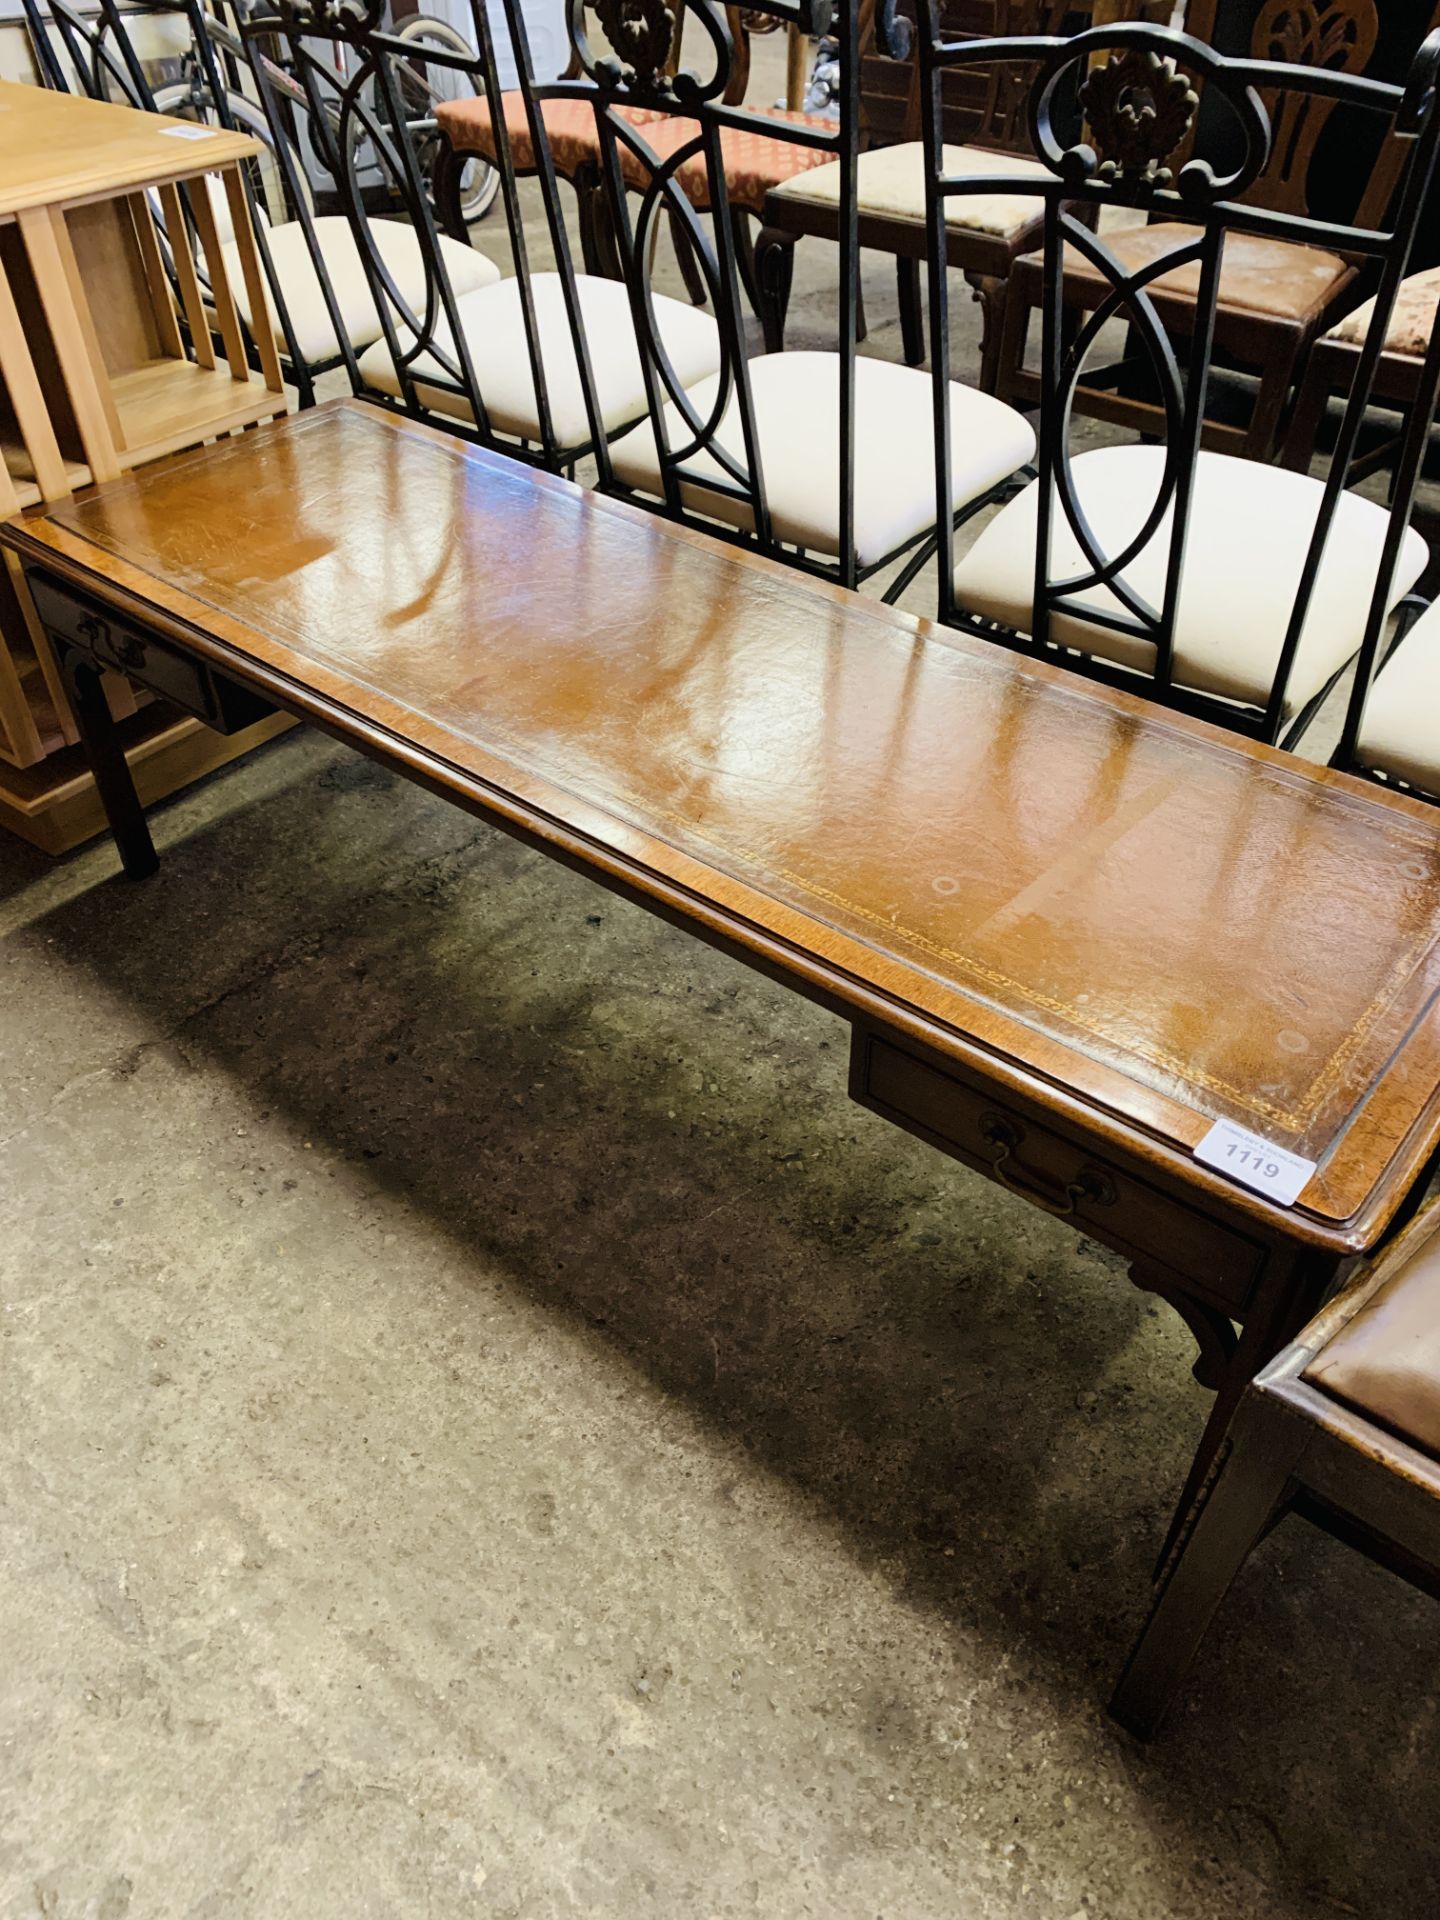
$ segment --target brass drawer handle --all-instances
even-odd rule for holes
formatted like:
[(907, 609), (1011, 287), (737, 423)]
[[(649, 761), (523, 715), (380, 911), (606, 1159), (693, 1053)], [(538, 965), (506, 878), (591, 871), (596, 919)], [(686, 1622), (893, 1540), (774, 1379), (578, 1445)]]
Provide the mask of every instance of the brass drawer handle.
[(1008, 1165), (1023, 1139), (1022, 1129), (996, 1112), (981, 1116), (979, 1127), (982, 1138), (996, 1150), (990, 1164), (991, 1173), (1001, 1184), (1052, 1214), (1062, 1217), (1073, 1215), (1082, 1201), (1095, 1206), (1109, 1206), (1115, 1203), (1116, 1191), (1109, 1177), (1094, 1168), (1083, 1167), (1058, 1195), (1052, 1186), (1030, 1174), (1020, 1177), (1010, 1171)]

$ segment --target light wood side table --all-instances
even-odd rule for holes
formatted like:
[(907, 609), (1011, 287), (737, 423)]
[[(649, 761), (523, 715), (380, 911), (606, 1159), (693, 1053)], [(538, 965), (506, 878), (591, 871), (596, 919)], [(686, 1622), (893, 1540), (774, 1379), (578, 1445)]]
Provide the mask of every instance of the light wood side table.
[[(0, 515), (66, 498), (73, 489), (286, 411), (286, 396), (271, 328), (259, 328), (251, 349), (238, 314), (234, 288), (242, 283), (251, 314), (268, 308), (240, 167), (260, 150), (251, 137), (29, 86), (0, 82)], [(0, 574), (0, 823), (53, 852), (100, 829), (101, 812), (75, 749), (76, 731), (53, 659), (19, 578), (7, 566)], [(197, 723), (165, 712), (113, 675), (108, 686), (112, 710), (130, 726), (137, 775), (157, 795), (245, 748), (248, 739), (196, 739)]]

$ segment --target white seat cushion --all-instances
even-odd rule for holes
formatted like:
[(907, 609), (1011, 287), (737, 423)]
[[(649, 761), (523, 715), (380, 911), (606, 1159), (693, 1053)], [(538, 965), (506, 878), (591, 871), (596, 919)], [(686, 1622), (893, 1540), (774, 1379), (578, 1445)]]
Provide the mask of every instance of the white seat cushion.
[[(1205, 451), (1198, 459), (1174, 644), (1174, 680), (1187, 688), (1237, 701), (1263, 705), (1269, 694), (1324, 487), (1318, 479), (1234, 457)], [(1360, 645), (1388, 518), (1383, 508), (1348, 491), (1340, 498), (1286, 693), (1291, 712), (1319, 691)], [(998, 514), (955, 569), (955, 593), (962, 608), (1023, 632), (1030, 631), (1036, 534), (1037, 481)], [(1087, 451), (1072, 462), (1076, 491), (1103, 554), (1117, 554), (1137, 534), (1158, 492), (1165, 453), (1160, 447), (1120, 446)], [(1049, 629), (1052, 641), (1147, 672), (1153, 671), (1154, 650), (1147, 642), (1108, 631), (1072, 613), (1055, 613)], [(1125, 572), (1124, 579), (1157, 613), (1162, 604), (1173, 509)], [(1057, 500), (1053, 520), (1051, 579), (1057, 581), (1090, 571)], [(1394, 598), (1408, 592), (1425, 564), (1428, 548), (1412, 528), (1403, 544)], [(1091, 589), (1083, 598), (1111, 613), (1125, 611), (1108, 589)]]
[[(478, 386), (494, 428), (532, 440), (541, 435), (518, 280), (508, 279), (467, 296), (457, 304)], [(599, 408), (607, 434), (630, 425), (649, 409), (626, 285), (610, 279), (579, 275), (576, 284)], [(553, 430), (562, 447), (587, 445), (591, 436), (560, 276), (537, 273), (531, 281)], [(679, 379), (686, 383), (703, 378), (720, 364), (719, 334), (711, 316), (688, 304), (657, 295), (653, 302), (657, 323)], [(469, 418), (468, 404), (456, 393), (424, 385), (442, 371), (428, 352), (417, 359), (412, 370), (422, 404), (456, 418)], [(387, 342), (381, 339), (360, 360), (361, 379), (376, 390), (399, 397), (402, 389)]]
[[(839, 551), (839, 401), (841, 358), (833, 353), (796, 351), (765, 355), (748, 363), (761, 465), (773, 531), (781, 539), (828, 556)], [(856, 360), (855, 461), (855, 526), (858, 564), (864, 568), (894, 553), (936, 522), (931, 376), (921, 370), (863, 357)], [(1035, 452), (1034, 432), (1024, 417), (993, 397), (952, 382), (953, 508), (957, 510), (1024, 466)], [(754, 526), (749, 504), (705, 487), (705, 476), (722, 477), (720, 464), (703, 451), (684, 462), (688, 472), (701, 477), (680, 487), (686, 506), (748, 531)], [(654, 432), (648, 422), (611, 448), (615, 472), (626, 484), (648, 493), (662, 492)], [(743, 467), (745, 450), (737, 400), (733, 396), (721, 428), (722, 443)], [(707, 419), (718, 389), (718, 376), (686, 389), (702, 420)], [(673, 448), (687, 444), (692, 433), (673, 404), (664, 412), (668, 442)]]
[[(302, 225), (297, 221), (267, 228), (266, 235), (276, 276), (303, 360), (312, 367), (340, 357), (341, 352)], [(348, 218), (331, 214), (314, 219), (317, 242), (352, 348), (358, 352), (380, 339), (383, 329)], [(376, 219), (368, 223), (380, 255), (397, 286), (417, 314), (424, 312), (425, 276), (420, 239), (411, 225)], [(499, 282), (501, 269), (480, 251), (442, 236), (439, 243), (456, 297)], [(222, 248), (235, 299), (248, 325), (253, 321), (233, 239)], [(272, 329), (281, 352), (287, 351), (282, 331), (272, 315)]]
[(1435, 795), (1440, 795), (1440, 606), (1438, 602), (1421, 617), (1373, 682), (1363, 718), (1357, 754), (1362, 763)]
[[(857, 163), (857, 197), (860, 214), (923, 223), (925, 216), (925, 164), (923, 146), (917, 142), (872, 149), (861, 154)], [(978, 193), (952, 197), (946, 202), (946, 225), (1008, 240), (1042, 217), (1045, 202), (1039, 196)], [(945, 146), (943, 163), (948, 176), (1053, 178), (1040, 162), (979, 148)], [(842, 163), (832, 162), (797, 175), (772, 190), (776, 197), (839, 208)]]

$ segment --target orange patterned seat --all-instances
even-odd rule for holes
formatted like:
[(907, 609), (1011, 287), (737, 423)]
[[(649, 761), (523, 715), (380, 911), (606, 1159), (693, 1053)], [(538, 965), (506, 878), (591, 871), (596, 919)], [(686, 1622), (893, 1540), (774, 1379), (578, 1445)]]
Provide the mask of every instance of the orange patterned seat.
[[(560, 99), (544, 102), (543, 117), (556, 170), (562, 177), (571, 178), (586, 165), (598, 166), (601, 156), (594, 110), (589, 101)], [(436, 121), (455, 151), (477, 153), (495, 162), (496, 146), (488, 102), (479, 97), (436, 102)], [(515, 170), (524, 173), (535, 171), (535, 158), (523, 95), (518, 89), (502, 95), (505, 123)], [(645, 109), (620, 109), (633, 125), (642, 126), (658, 117)]]
[[(766, 193), (788, 179), (833, 160), (833, 150), (804, 146), (780, 136), (749, 129), (726, 127), (721, 130), (721, 150), (728, 196), (732, 207), (761, 216)], [(662, 126), (646, 126), (644, 139), (662, 160), (695, 138), (698, 131), (696, 122), (672, 119)], [(704, 153), (698, 152), (679, 166), (677, 178), (687, 197), (698, 210), (708, 210), (710, 196)], [(766, 119), (821, 128), (833, 134), (836, 123), (800, 111), (777, 109), (763, 112)], [(644, 185), (642, 178), (635, 177), (630, 184)], [(627, 180), (631, 173), (632, 162), (626, 168)]]
[[(751, 129), (724, 128), (720, 138), (731, 205), (760, 216), (767, 191), (809, 169), (830, 162), (834, 154)], [(545, 101), (544, 120), (557, 173), (571, 179), (587, 164), (598, 167), (601, 156), (594, 109), (588, 100)], [(436, 103), (438, 125), (456, 151), (475, 152), (494, 162), (495, 144), (488, 102), (476, 97)], [(697, 124), (638, 108), (619, 109), (631, 125), (645, 130), (645, 139), (658, 158), (664, 160), (696, 136)], [(517, 89), (503, 95), (505, 122), (516, 171), (534, 172), (534, 152), (522, 94)], [(703, 211), (710, 203), (704, 156), (698, 152), (679, 167), (678, 181), (692, 204)], [(834, 131), (834, 123), (799, 111), (767, 110), (765, 117)], [(639, 190), (646, 184), (647, 171), (642, 162), (622, 147), (622, 169), (628, 185)]]

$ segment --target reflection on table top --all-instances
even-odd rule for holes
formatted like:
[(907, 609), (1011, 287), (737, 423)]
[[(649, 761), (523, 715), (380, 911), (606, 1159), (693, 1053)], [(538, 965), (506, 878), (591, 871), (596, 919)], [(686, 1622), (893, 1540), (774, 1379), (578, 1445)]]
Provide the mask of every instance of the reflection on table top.
[(328, 708), (413, 743), (451, 784), (520, 798), (530, 811), (724, 916), (727, 924), (821, 968), (835, 994), (873, 995), (924, 1020), (932, 1044), (998, 1053), (1050, 1086), (1182, 1150), (1224, 1116), (1322, 1164), (1304, 1199), (1312, 1219), (1343, 1222), (1367, 1204), (1401, 1145), (1416, 1155), (1440, 1087), (1440, 814), (884, 608), (429, 431), (345, 402), (142, 472), (32, 524), (27, 544), (100, 568), (121, 587), (323, 697)]

